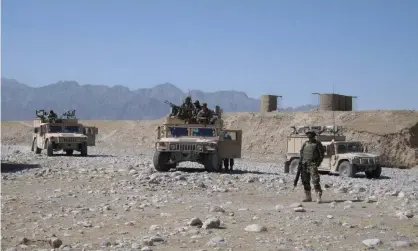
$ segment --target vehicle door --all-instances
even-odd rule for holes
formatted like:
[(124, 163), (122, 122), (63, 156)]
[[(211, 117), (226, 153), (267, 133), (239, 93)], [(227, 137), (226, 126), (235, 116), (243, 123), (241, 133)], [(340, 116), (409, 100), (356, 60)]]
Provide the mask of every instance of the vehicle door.
[(85, 126), (83, 129), (83, 134), (87, 136), (87, 146), (95, 146), (96, 136), (98, 133), (98, 128), (93, 126)]
[(221, 159), (228, 158), (232, 159), (237, 158), (241, 158), (242, 138), (242, 130), (222, 130), (220, 135), (219, 138), (219, 151)]
[(320, 170), (329, 171), (331, 168), (331, 159), (333, 155), (332, 156), (333, 150), (332, 152), (333, 145), (323, 145), (324, 149), (324, 158), (319, 168)]

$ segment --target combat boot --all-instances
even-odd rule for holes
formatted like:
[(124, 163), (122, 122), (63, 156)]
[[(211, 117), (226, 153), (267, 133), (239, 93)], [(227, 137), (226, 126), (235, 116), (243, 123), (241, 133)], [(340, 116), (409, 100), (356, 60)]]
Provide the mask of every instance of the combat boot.
[(312, 200), (311, 191), (305, 191), (305, 199), (302, 200), (302, 202), (311, 202)]
[(322, 203), (322, 191), (320, 192), (316, 192), (316, 196), (317, 196), (316, 202), (319, 204), (320, 203)]

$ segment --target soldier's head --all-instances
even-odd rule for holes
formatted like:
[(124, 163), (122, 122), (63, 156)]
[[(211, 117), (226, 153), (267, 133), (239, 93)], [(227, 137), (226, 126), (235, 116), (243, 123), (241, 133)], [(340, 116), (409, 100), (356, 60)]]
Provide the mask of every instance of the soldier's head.
[(188, 95), (185, 99), (185, 103), (190, 103), (191, 101), (191, 97), (189, 96)]
[(309, 139), (311, 139), (315, 138), (316, 134), (316, 132), (314, 131), (307, 131), (306, 134), (307, 135)]
[(205, 110), (207, 110), (207, 103), (203, 103), (202, 105), (202, 109)]
[(52, 114), (55, 112), (52, 110), (51, 109), (49, 113)]
[(200, 106), (200, 104), (199, 100), (195, 100), (194, 105), (196, 106)]

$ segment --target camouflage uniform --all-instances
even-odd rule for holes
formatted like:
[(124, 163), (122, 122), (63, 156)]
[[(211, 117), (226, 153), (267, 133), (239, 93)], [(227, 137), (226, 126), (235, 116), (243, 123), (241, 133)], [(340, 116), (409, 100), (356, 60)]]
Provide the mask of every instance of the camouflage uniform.
[(310, 183), (312, 182), (315, 191), (317, 195), (317, 203), (321, 203), (322, 191), (320, 183), (320, 176), (318, 170), (318, 168), (322, 161), (324, 157), (324, 150), (323, 146), (320, 142), (315, 139), (316, 133), (313, 131), (309, 131), (306, 133), (310, 139), (304, 143), (301, 149), (300, 153), (302, 166), (301, 175), (302, 184), (303, 184), (306, 198), (302, 201), (305, 202), (312, 201), (311, 191), (311, 187)]
[[(232, 158), (228, 159), (230, 158), (226, 158), (223, 160), (224, 164), (225, 171), (230, 171), (228, 170), (232, 171), (233, 169), (234, 163), (234, 159)], [(224, 135), (224, 139), (227, 140), (232, 140), (231, 136), (227, 133), (225, 134)], [(229, 168), (230, 166), (230, 170)]]
[(196, 113), (197, 113), (201, 110), (201, 106), (199, 100), (197, 100), (194, 102), (195, 110), (196, 108)]
[(48, 120), (50, 123), (55, 122), (56, 118), (57, 120), (57, 115), (55, 114), (53, 110), (50, 110), (49, 114), (48, 115)]
[(197, 121), (200, 122), (204, 122), (209, 123), (209, 122), (212, 118), (213, 115), (211, 110), (207, 108), (207, 104), (205, 103), (203, 103), (202, 106), (202, 110), (199, 111), (197, 115)]
[(191, 98), (192, 97), (188, 96), (185, 98), (185, 102), (179, 107), (178, 117), (182, 119), (189, 119), (192, 117), (194, 109), (194, 106), (192, 102), (191, 103)]

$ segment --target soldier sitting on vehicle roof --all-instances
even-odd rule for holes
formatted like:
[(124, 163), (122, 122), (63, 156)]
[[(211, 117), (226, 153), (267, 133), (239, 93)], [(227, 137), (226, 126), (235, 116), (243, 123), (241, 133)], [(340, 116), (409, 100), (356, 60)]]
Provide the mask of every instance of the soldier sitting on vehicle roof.
[(57, 115), (53, 112), (55, 111), (51, 110), (50, 111), (48, 115), (48, 122), (50, 123), (54, 123), (56, 121), (57, 117)]
[(202, 106), (202, 110), (199, 111), (197, 115), (197, 122), (207, 124), (209, 124), (213, 116), (213, 114), (211, 110), (207, 108), (207, 103), (203, 103)]
[(185, 98), (185, 102), (180, 106), (177, 116), (179, 116), (177, 117), (184, 120), (191, 119), (193, 115), (193, 112), (195, 108), (192, 102), (191, 103), (191, 98), (192, 97), (188, 96)]

